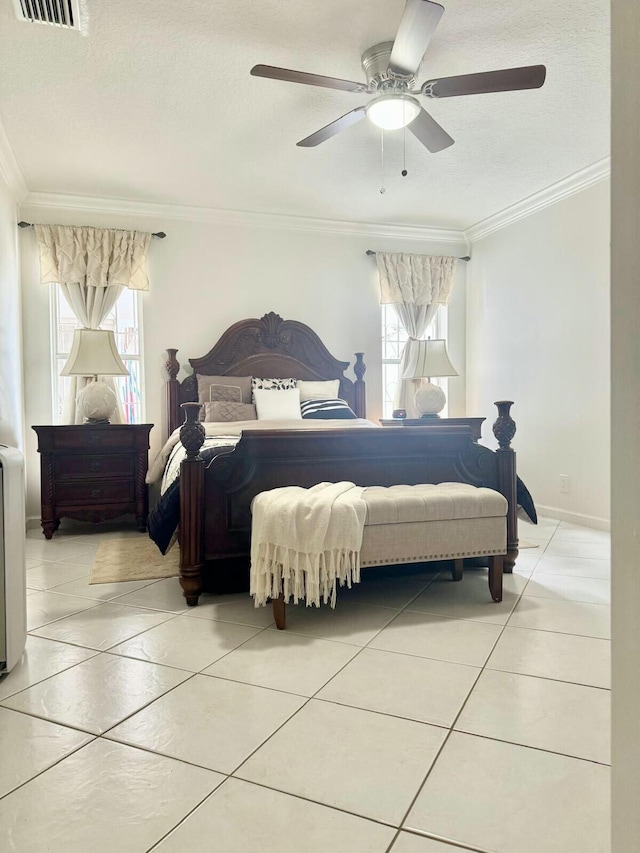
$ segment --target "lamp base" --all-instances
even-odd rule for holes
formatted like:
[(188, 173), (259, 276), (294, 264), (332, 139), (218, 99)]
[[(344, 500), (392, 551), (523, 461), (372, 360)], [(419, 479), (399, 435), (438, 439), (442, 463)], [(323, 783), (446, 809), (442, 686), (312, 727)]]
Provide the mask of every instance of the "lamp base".
[(414, 404), (421, 417), (428, 417), (439, 416), (439, 412), (444, 408), (446, 401), (445, 395), (441, 388), (428, 381), (417, 388), (414, 398)]
[(99, 380), (94, 380), (86, 385), (75, 398), (78, 411), (84, 419), (85, 423), (108, 423), (117, 406), (117, 398), (114, 392), (103, 382)]

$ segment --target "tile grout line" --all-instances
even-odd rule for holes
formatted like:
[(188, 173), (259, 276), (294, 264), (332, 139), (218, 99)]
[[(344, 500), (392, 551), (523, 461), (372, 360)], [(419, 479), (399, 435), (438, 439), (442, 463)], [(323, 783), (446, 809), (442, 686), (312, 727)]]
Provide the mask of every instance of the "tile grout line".
[[(405, 824), (414, 806), (423, 790), (445, 747), (455, 727), (482, 675), (487, 668), (488, 663), (499, 641), (509, 625), (510, 620), (518, 605), (524, 596), (525, 591), (533, 575), (533, 572), (528, 578), (519, 595), (515, 604), (494, 643), (479, 673), (461, 706), (443, 742), (410, 804), (401, 822), (396, 835), (385, 853), (391, 853), (392, 848), (401, 833), (405, 828)], [(522, 743), (513, 745), (523, 747)], [(549, 544), (553, 538), (554, 533), (547, 544)], [(491, 738), (484, 738), (490, 740), (498, 740)], [(587, 759), (574, 759), (578, 761)], [(548, 750), (538, 750), (544, 752)]]
[[(414, 806), (423, 790), (449, 739), (454, 730), (455, 726), (486, 668), (488, 662), (505, 630), (514, 611), (523, 596), (531, 576), (529, 576), (516, 600), (514, 606), (496, 638), (468, 693), (457, 713), (442, 743), (428, 769), (423, 780), (411, 801), (400, 823), (396, 835), (389, 846), (386, 853), (390, 853), (404, 826)], [(464, 583), (464, 576), (462, 582)]]
[[(371, 637), (365, 646), (359, 646), (357, 651), (353, 658), (348, 661), (335, 673), (311, 696), (307, 698), (303, 705), (298, 709), (280, 726), (255, 750), (254, 749), (232, 773), (236, 773), (239, 768), (259, 749), (266, 744), (271, 737), (285, 725), (296, 716), (297, 713), (303, 708), (313, 699), (318, 698), (317, 694), (329, 684), (332, 680), (338, 676), (340, 672), (352, 663), (359, 655), (362, 651), (369, 648), (369, 644), (395, 619), (398, 615), (406, 610), (408, 606), (432, 584), (436, 580), (433, 578), (420, 590), (413, 597), (409, 602), (402, 607), (404, 608), (397, 609), (397, 614), (393, 617), (375, 633), (373, 637)], [(507, 622), (500, 628), (502, 629), (497, 637), (495, 642), (492, 647), (488, 655), (484, 665), (480, 669), (478, 675), (473, 684), (455, 719), (449, 731), (449, 735), (450, 734), (465, 706), (473, 691), (477, 685), (479, 679), (482, 673), (487, 667), (488, 660), (495, 649), (495, 646), (502, 636), (505, 630), (508, 625), (509, 620), (515, 609), (515, 608), (523, 596), (524, 590), (528, 584), (531, 579), (531, 575), (527, 578), (527, 582), (523, 588), (522, 592), (518, 594), (516, 603), (513, 608), (508, 617)], [(440, 756), (442, 749), (448, 740), (448, 736), (447, 736), (430, 767), (428, 772), (410, 806), (401, 823), (400, 827), (393, 840), (392, 845), (394, 844), (396, 840), (399, 835), (400, 831), (405, 831), (411, 834), (415, 835), (419, 837), (430, 837), (422, 834), (420, 830), (402, 830), (402, 824), (405, 822), (408, 815), (423, 787), (426, 782), (428, 777)], [(227, 656), (250, 640), (262, 633), (266, 630), (271, 630), (270, 626), (266, 626), (259, 631), (251, 637), (246, 640), (241, 644), (228, 652), (220, 658), (217, 659), (207, 666), (200, 670), (196, 673), (191, 673), (190, 676), (183, 681), (178, 685), (162, 694), (162, 696), (166, 695), (170, 692), (191, 679), (194, 675), (199, 674), (204, 674), (203, 669), (205, 669)], [(153, 846), (148, 849), (151, 850), (154, 848), (176, 828), (188, 818), (195, 810), (220, 789), (226, 780), (222, 780), (224, 781), (205, 797), (186, 815), (172, 828), (160, 839), (152, 845)], [(391, 825), (380, 821), (350, 812), (321, 803), (314, 800), (307, 800), (308, 802), (327, 808), (333, 808), (338, 811), (343, 811), (347, 814), (353, 815), (358, 818), (372, 821), (373, 823), (377, 823), (385, 826), (389, 826)], [(96, 650), (85, 647), (80, 646), (80, 647), (96, 653), (92, 656), (95, 656), (100, 653), (104, 653), (116, 655), (118, 653), (114, 653), (110, 650), (115, 647), (116, 644), (108, 649), (104, 650)], [(250, 780), (241, 780), (245, 783), (255, 785), (259, 787), (269, 788), (269, 786), (254, 782)], [(292, 794), (288, 792), (281, 792), (287, 796), (291, 796), (306, 800), (308, 798), (301, 797), (295, 794)], [(331, 642), (341, 642), (332, 639), (328, 639), (324, 637), (320, 637), (316, 639)], [(70, 667), (66, 667), (65, 670), (61, 670), (61, 672), (65, 671), (79, 665), (84, 662), (79, 662), (78, 664), (74, 664)], [(142, 708), (129, 715), (117, 724), (118, 725), (122, 722), (127, 719), (134, 714), (139, 712)], [(147, 707), (158, 699), (163, 697), (160, 696), (146, 704), (143, 708)], [(191, 764), (190, 762), (186, 762), (181, 759), (176, 759), (170, 756), (167, 756), (173, 760), (177, 760), (187, 764)], [(232, 775), (220, 774), (221, 775), (226, 775), (226, 778), (232, 778), (241, 779), (241, 777), (237, 777)], [(102, 601), (99, 603), (112, 603), (115, 599), (111, 599), (106, 601)], [(153, 754), (157, 755), (160, 754), (151, 750), (144, 750)], [(104, 731), (103, 735), (97, 736), (100, 737), (107, 734), (111, 729)], [(438, 838), (437, 840), (443, 843), (448, 843), (447, 841)], [(34, 685), (29, 685), (29, 687), (34, 686), (38, 683), (48, 679), (43, 679), (39, 682), (35, 682)], [(418, 658), (423, 658), (423, 656), (409, 655), (410, 656)], [(166, 624), (167, 622), (172, 621), (171, 618), (160, 624)], [(54, 620), (50, 623), (45, 623), (48, 625), (61, 620)], [(33, 779), (38, 777), (36, 776), (22, 784), (26, 784)], [(214, 677), (221, 678), (220, 676), (211, 676), (208, 674), (206, 674), (208, 678), (209, 677)], [(267, 687), (262, 689), (276, 690), (275, 688), (271, 688)], [(226, 679), (222, 678), (221, 680), (236, 681), (233, 679)], [(96, 738), (91, 733), (87, 733), (95, 740)], [(133, 748), (144, 749), (143, 747), (133, 746)], [(547, 632), (550, 633), (555, 633), (562, 634), (565, 632)], [(174, 614), (174, 618), (179, 615), (185, 615), (181, 613), (179, 614)], [(180, 671), (187, 672), (187, 670), (182, 670), (179, 668), (175, 667), (175, 669), (179, 669)], [(144, 633), (147, 631), (153, 629), (147, 629), (139, 633)], [(53, 642), (65, 642), (60, 640), (53, 640)], [(437, 724), (427, 723), (428, 725), (437, 726)], [(275, 691), (277, 692), (288, 693), (288, 691)], [(258, 685), (248, 685), (254, 687), (261, 687)], [(137, 634), (132, 637), (127, 639), (132, 639), (136, 636), (140, 636)], [(469, 850), (474, 850), (475, 848), (468, 847)], [(531, 630), (545, 630), (543, 629), (528, 629)], [(588, 635), (573, 635), (576, 636), (590, 636)], [(64, 756), (60, 761), (65, 760), (63, 759), (69, 756)], [(209, 768), (202, 768), (213, 772)], [(274, 788), (272, 790), (278, 791), (280, 789)], [(248, 684), (247, 682), (235, 682), (240, 683)], [(142, 608), (152, 610), (155, 608)], [(300, 694), (287, 694), (297, 696)], [(324, 700), (318, 699), (318, 701), (327, 701), (329, 700)], [(200, 765), (191, 765), (196, 767), (200, 767)], [(223, 620), (210, 620), (213, 621), (225, 621)], [(396, 610), (396, 608), (385, 608), (388, 609), (392, 609)], [(248, 627), (259, 627), (257, 626), (245, 626)], [(299, 635), (301, 636), (308, 637), (308, 635)], [(402, 654), (397, 652), (391, 652), (397, 654)], [(166, 664), (155, 664), (162, 666)], [(396, 716), (388, 714), (385, 716)], [(548, 750), (542, 750), (540, 751), (548, 752)], [(48, 590), (37, 590), (40, 591), (50, 591)], [(92, 609), (94, 608), (86, 608), (85, 610)], [(243, 624), (241, 623), (230, 623), (233, 624)], [(67, 644), (70, 645), (76, 646), (76, 644)], [(159, 611), (166, 613), (169, 611)], [(591, 603), (589, 602), (579, 602), (582, 603)], [(480, 621), (478, 620), (468, 620), (471, 621)], [(568, 757), (575, 758), (573, 755)], [(449, 617), (452, 618), (457, 619), (457, 617)], [(525, 747), (528, 748), (536, 748), (534, 747)], [(579, 760), (587, 760), (585, 759), (576, 759)], [(125, 595), (128, 593), (124, 593), (121, 595)], [(41, 628), (46, 626), (38, 626)], [(432, 660), (440, 660), (436, 658)], [(220, 773), (220, 771), (216, 771), (214, 772)], [(57, 593), (60, 594), (67, 594), (65, 593)], [(355, 707), (353, 706), (345, 706), (348, 707)], [(79, 611), (80, 613), (86, 611)], [(296, 633), (293, 631), (289, 633)], [(478, 735), (479, 738), (483, 736)], [(550, 680), (556, 680), (554, 679), (547, 679)], [(576, 683), (574, 682), (567, 682), (570, 683)], [(584, 685), (587, 686), (593, 686), (591, 685)], [(491, 738), (487, 739), (496, 740)], [(82, 746), (77, 749), (83, 748)], [(60, 562), (64, 562), (62, 559)], [(535, 567), (532, 573), (535, 571)], [(116, 596), (117, 599), (120, 596)], [(128, 604), (123, 606), (129, 606)], [(33, 629), (38, 631), (39, 629)], [(599, 637), (594, 639), (600, 639)], [(353, 643), (348, 645), (354, 645)], [(515, 674), (521, 674), (520, 672)], [(50, 678), (55, 676), (49, 676)], [(23, 691), (17, 691), (18, 693)], [(83, 733), (86, 733), (82, 729)], [(371, 606), (376, 606), (374, 605), (368, 605)], [(68, 618), (66, 617), (60, 617), (63, 618)], [(315, 639), (313, 636), (310, 637)], [(530, 676), (533, 677), (538, 677), (536, 676)], [(602, 689), (607, 689), (605, 688), (599, 688)], [(339, 703), (333, 703), (336, 704), (341, 704)], [(369, 710), (367, 709), (361, 709), (364, 710)], [(92, 658), (87, 658), (88, 660)], [(155, 663), (150, 661), (149, 661), (151, 663)], [(56, 765), (51, 765), (52, 767)], [(139, 588), (143, 589), (144, 587)], [(521, 744), (517, 744), (521, 746)], [(47, 721), (51, 722), (50, 720)]]

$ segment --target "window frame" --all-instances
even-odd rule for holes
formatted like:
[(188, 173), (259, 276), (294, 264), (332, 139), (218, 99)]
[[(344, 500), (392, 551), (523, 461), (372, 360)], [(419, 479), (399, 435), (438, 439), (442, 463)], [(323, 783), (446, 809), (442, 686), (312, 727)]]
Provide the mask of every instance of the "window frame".
[[(385, 383), (385, 365), (400, 364), (400, 358), (393, 359), (385, 357), (385, 328), (385, 309), (395, 313), (393, 304), (381, 304), (381, 346), (382, 350), (381, 371), (382, 393), (382, 419), (392, 419), (393, 404), (386, 401), (385, 396), (386, 392)], [(441, 305), (434, 320), (425, 332), (425, 337), (443, 339), (448, 342), (448, 306)], [(448, 417), (448, 377), (434, 377), (431, 381), (442, 388), (447, 399), (440, 417)], [(396, 314), (397, 321), (401, 326), (401, 322)]]
[[(57, 425), (62, 423), (61, 417), (62, 413), (58, 410), (58, 405), (60, 376), (58, 372), (58, 361), (63, 358), (67, 358), (69, 354), (58, 351), (59, 314), (58, 305), (60, 299), (64, 299), (59, 285), (55, 283), (50, 287), (49, 296), (50, 337), (51, 387), (52, 397), (51, 401), (52, 417), (52, 424)], [(145, 371), (144, 354), (144, 335), (141, 292), (135, 289), (133, 292), (137, 322), (138, 344), (138, 354), (120, 354), (123, 360), (137, 361), (139, 366), (140, 390), (140, 420), (133, 423), (146, 423)], [(77, 327), (81, 327), (79, 321)]]

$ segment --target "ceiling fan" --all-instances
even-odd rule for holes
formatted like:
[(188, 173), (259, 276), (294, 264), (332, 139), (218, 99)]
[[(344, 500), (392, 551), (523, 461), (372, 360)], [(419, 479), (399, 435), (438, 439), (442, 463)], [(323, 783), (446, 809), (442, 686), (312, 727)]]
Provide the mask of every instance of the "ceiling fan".
[(414, 88), (423, 57), (444, 12), (444, 6), (430, 0), (407, 0), (395, 40), (374, 45), (362, 54), (362, 66), (367, 78), (367, 84), (265, 65), (255, 65), (250, 75), (363, 94), (376, 94), (366, 105), (357, 107), (299, 142), (298, 146), (313, 147), (327, 140), (365, 117), (381, 129), (392, 130), (407, 127), (431, 153), (436, 153), (454, 144), (454, 140), (421, 105), (415, 95), (422, 95), (428, 98), (446, 98), (455, 96), (539, 88), (545, 82), (546, 70), (544, 64), (427, 80), (418, 90)]

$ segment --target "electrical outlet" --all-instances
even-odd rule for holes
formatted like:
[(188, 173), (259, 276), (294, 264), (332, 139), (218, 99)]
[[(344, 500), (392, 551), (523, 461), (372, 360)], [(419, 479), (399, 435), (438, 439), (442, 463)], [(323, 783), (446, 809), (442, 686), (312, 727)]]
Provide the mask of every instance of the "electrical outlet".
[(569, 476), (565, 474), (560, 474), (560, 493), (569, 493)]

